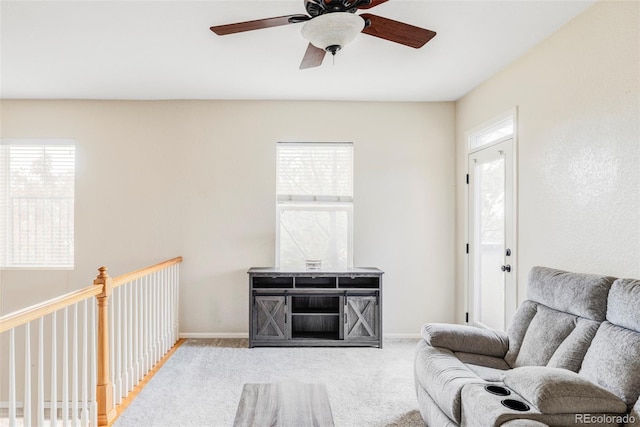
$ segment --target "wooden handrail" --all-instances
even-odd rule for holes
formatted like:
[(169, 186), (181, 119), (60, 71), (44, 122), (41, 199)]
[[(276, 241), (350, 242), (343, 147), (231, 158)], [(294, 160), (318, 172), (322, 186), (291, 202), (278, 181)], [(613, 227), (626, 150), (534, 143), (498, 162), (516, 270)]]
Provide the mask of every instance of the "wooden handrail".
[(181, 263), (184, 259), (180, 256), (175, 258), (159, 263), (155, 265), (144, 268), (112, 278), (112, 287), (115, 288), (145, 276), (154, 272), (165, 268), (175, 264)]
[(9, 314), (0, 318), (0, 333), (1, 333), (49, 314), (99, 294), (103, 291), (97, 286), (89, 286), (84, 288), (44, 302), (36, 304), (18, 311)]

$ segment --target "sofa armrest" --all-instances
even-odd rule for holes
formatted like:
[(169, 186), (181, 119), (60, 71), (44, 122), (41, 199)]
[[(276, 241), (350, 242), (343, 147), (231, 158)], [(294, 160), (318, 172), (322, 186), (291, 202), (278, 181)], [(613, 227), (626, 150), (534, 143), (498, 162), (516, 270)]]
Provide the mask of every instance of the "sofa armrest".
[(485, 329), (464, 325), (436, 323), (429, 323), (422, 326), (421, 334), (425, 341), (432, 346), (446, 348), (455, 352), (462, 352), (478, 354), (503, 358), (507, 352), (509, 347), (508, 335), (500, 331)]
[(627, 406), (625, 402), (613, 393), (569, 370), (558, 368), (532, 366), (516, 368), (508, 371), (503, 375), (503, 380), (506, 386), (534, 405), (542, 414), (567, 414), (592, 413), (623, 414), (627, 412)]

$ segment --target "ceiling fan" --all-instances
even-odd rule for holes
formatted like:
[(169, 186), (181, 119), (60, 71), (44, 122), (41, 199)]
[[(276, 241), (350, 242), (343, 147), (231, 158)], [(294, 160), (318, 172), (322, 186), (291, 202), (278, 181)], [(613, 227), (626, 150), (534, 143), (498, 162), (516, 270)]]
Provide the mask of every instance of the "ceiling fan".
[(305, 22), (301, 34), (310, 42), (300, 65), (300, 69), (310, 68), (320, 66), (327, 51), (334, 55), (347, 43), (354, 39), (360, 32), (390, 41), (415, 48), (420, 48), (437, 34), (433, 31), (375, 15), (369, 13), (355, 14), (359, 9), (369, 9), (384, 3), (389, 0), (304, 0), (304, 5), (308, 15), (298, 14), (248, 21), (210, 27), (211, 31), (219, 35), (224, 35), (291, 24)]

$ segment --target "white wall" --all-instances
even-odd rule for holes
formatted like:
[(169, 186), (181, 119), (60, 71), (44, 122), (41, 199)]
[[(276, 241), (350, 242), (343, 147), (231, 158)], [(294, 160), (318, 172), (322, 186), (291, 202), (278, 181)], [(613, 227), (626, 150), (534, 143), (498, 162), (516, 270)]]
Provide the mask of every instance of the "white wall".
[(360, 103), (213, 101), (6, 101), (2, 101), (2, 138), (74, 138), (77, 143), (76, 214), (76, 270), (69, 272), (0, 271), (0, 293), (3, 313), (90, 284), (100, 264), (108, 266), (113, 276), (179, 255), (184, 257), (181, 301), (182, 333), (247, 333), (248, 314), (248, 267), (273, 265), (275, 246), (275, 142), (280, 141), (354, 141), (355, 149), (354, 251), (357, 266), (377, 266), (384, 272), (384, 333), (417, 334), (424, 321), (453, 321), (455, 304), (454, 271), (455, 190), (455, 108), (453, 103)]
[(461, 322), (464, 310), (464, 254), (466, 210), (466, 186), (463, 181), (467, 158), (464, 132), (489, 119), (516, 106), (519, 112), (518, 207), (518, 300), (525, 300), (527, 275), (533, 265), (542, 265), (581, 272), (640, 278), (640, 33), (640, 3), (628, 1), (620, 2), (600, 1), (577, 17), (513, 64), (459, 100), (456, 105), (457, 123), (457, 209), (457, 319)]

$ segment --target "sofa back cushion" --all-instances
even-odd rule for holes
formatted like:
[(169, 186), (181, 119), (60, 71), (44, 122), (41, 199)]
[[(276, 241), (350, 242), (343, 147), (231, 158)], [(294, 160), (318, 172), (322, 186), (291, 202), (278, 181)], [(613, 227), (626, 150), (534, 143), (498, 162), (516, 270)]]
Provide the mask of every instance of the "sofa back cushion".
[(522, 340), (519, 351), (512, 359), (511, 367), (538, 366), (545, 366), (570, 370), (578, 373), (584, 357), (601, 322), (594, 321), (548, 308), (540, 303), (536, 307), (536, 313), (531, 320)]
[(566, 313), (557, 311), (540, 304), (538, 304), (536, 313), (529, 325), (526, 332), (519, 352), (515, 361), (515, 367), (530, 366), (546, 366), (549, 361), (556, 350), (575, 328), (577, 321), (577, 317)]
[(640, 391), (640, 280), (618, 279), (613, 285), (610, 292), (607, 313), (607, 320), (601, 325), (586, 354), (579, 374), (604, 387), (620, 397), (631, 407), (637, 401)]
[(528, 293), (528, 299), (554, 309), (588, 319), (599, 321), (604, 321), (607, 310), (607, 296), (615, 278), (606, 276), (568, 272), (545, 267), (533, 267), (529, 274)]
[(640, 332), (640, 280), (628, 279), (617, 279), (612, 286), (609, 294), (608, 303), (608, 307), (606, 316), (607, 320), (613, 324), (638, 332)]
[(600, 327), (586, 354), (579, 374), (592, 382), (596, 383), (617, 395), (631, 407), (636, 401), (640, 393), (640, 333), (615, 325), (609, 322), (604, 322)]
[(613, 277), (568, 272), (545, 267), (533, 267), (529, 275), (528, 299), (519, 307), (509, 328), (509, 350), (504, 358), (511, 367), (534, 366), (548, 366), (568, 369), (577, 373), (588, 348), (601, 322), (605, 319), (607, 311), (607, 297), (614, 279)]

